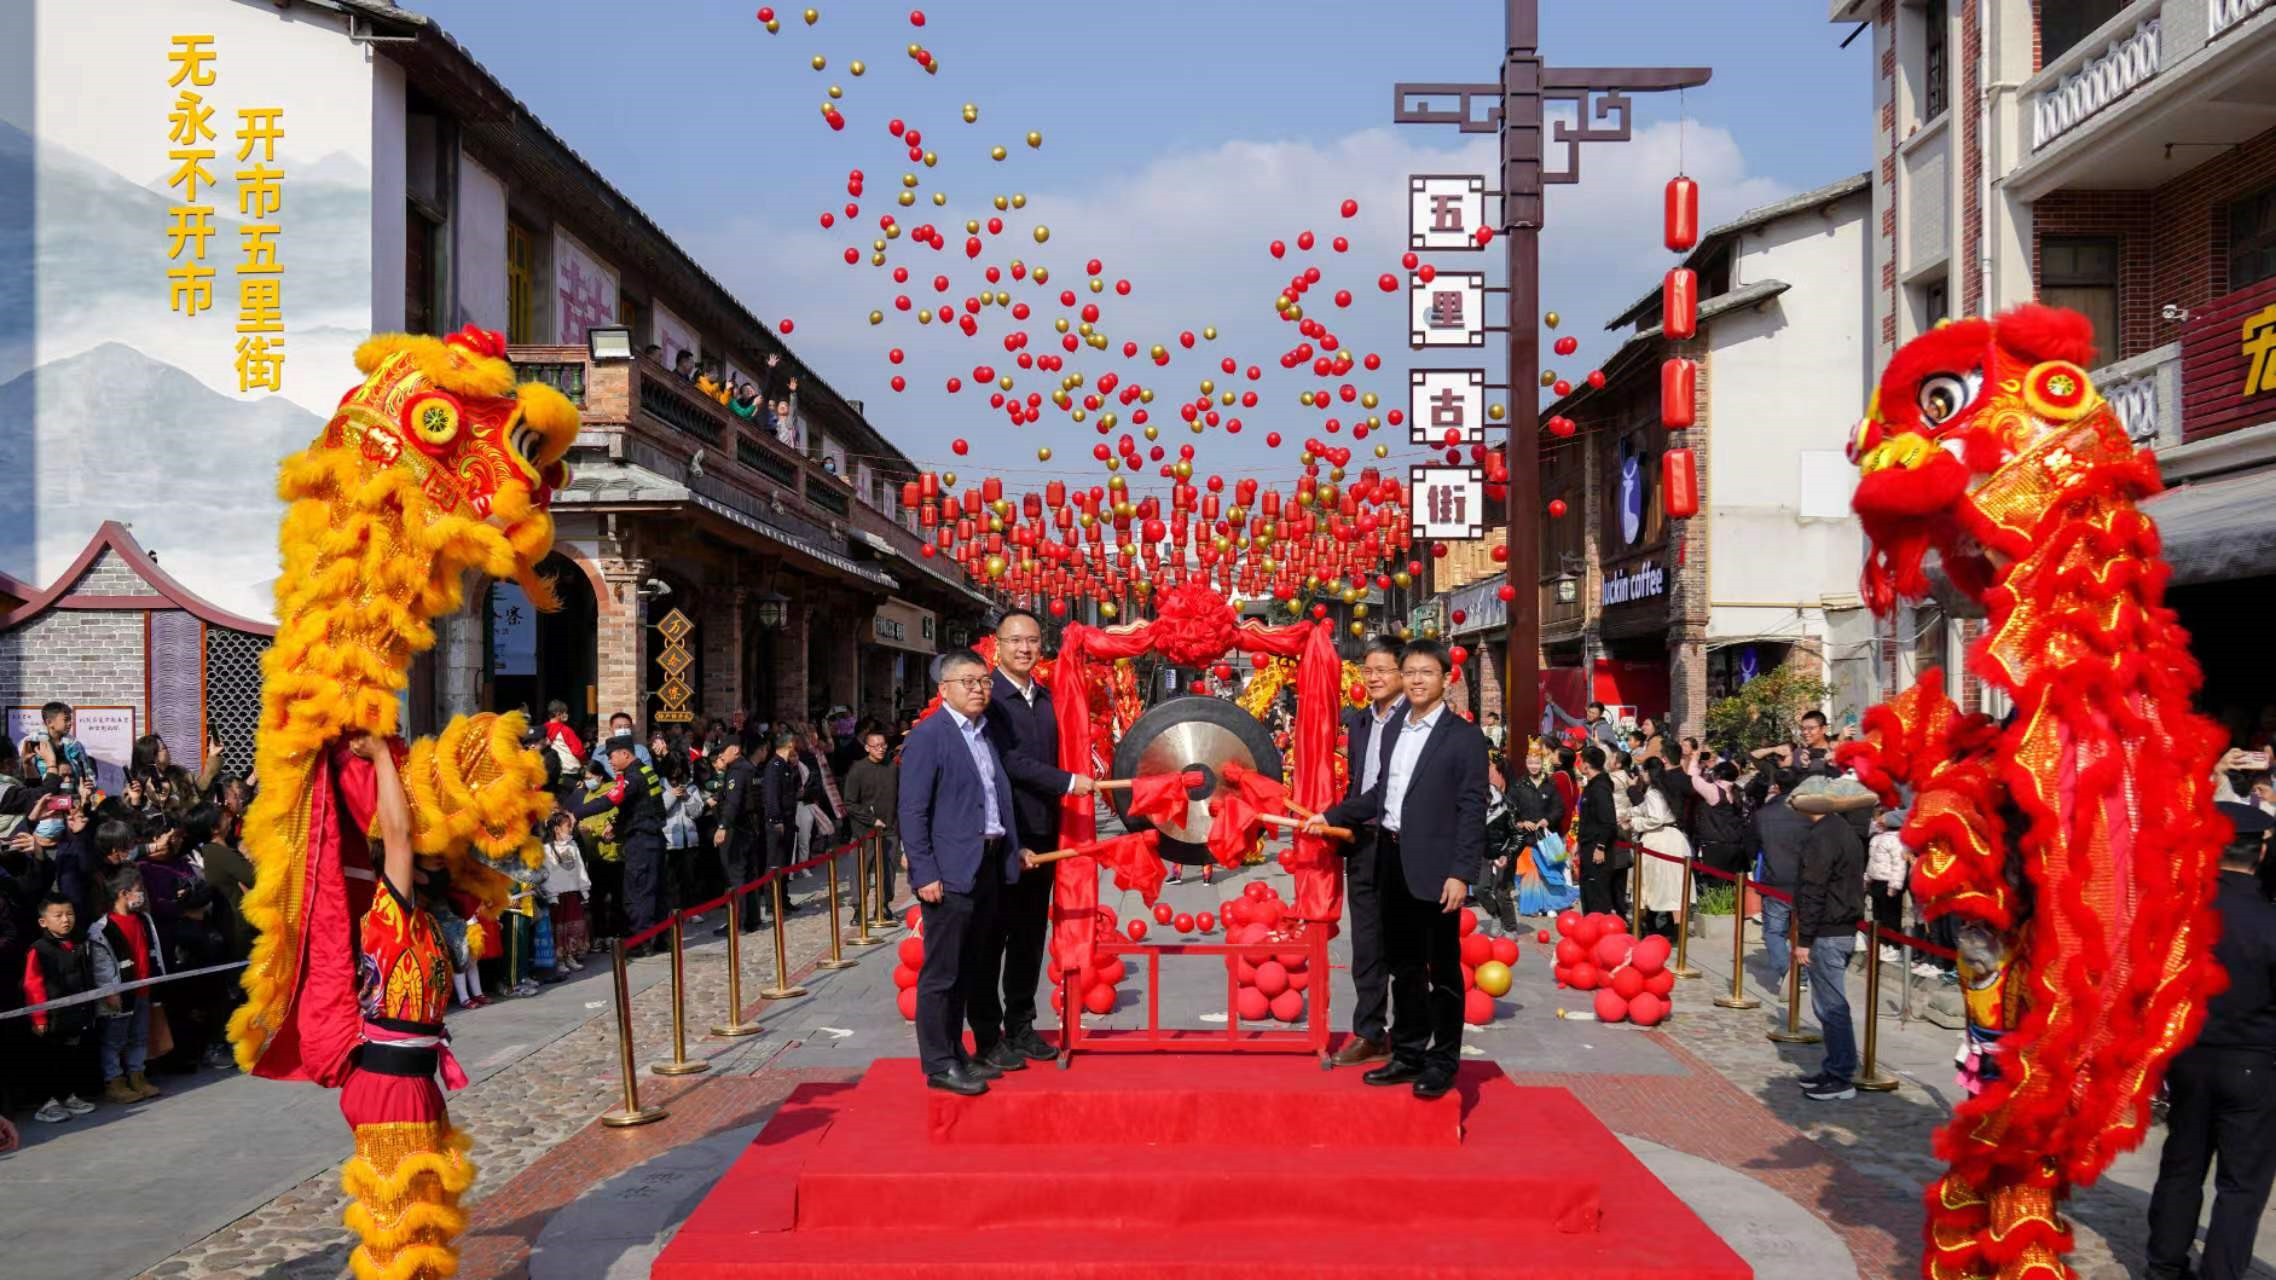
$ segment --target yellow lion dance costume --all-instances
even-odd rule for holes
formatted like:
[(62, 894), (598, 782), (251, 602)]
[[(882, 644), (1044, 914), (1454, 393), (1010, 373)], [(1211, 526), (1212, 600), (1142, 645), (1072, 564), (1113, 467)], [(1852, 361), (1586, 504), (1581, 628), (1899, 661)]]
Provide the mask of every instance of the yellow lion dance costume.
[(260, 791), (246, 819), (246, 849), (258, 872), (242, 910), (257, 934), (243, 984), (249, 998), (229, 1024), (239, 1064), (254, 1074), (338, 1087), (357, 1147), (344, 1169), (358, 1280), (435, 1280), (456, 1270), (455, 1239), (465, 1222), (456, 1202), (474, 1178), (465, 1138), (451, 1128), (438, 1082), (463, 1085), (441, 1026), (451, 972), (424, 912), (376, 889), (372, 844), (377, 794), (371, 764), (346, 750), (346, 741), (367, 732), (390, 740), (411, 802), (414, 847), (428, 871), (487, 901), (502, 902), (507, 881), (492, 862), (540, 859), (532, 828), (550, 809), (542, 757), (520, 745), (526, 725), (520, 715), (456, 717), (437, 739), (404, 745), (394, 737), (410, 659), (435, 643), (431, 618), (458, 610), (467, 571), (517, 579), (541, 609), (553, 599), (534, 569), (553, 543), (547, 503), (568, 478), (562, 460), (579, 429), (575, 408), (549, 386), (516, 384), (501, 335), (470, 328), (448, 337), (374, 336), (355, 353), (364, 382), (344, 397), (319, 439), (281, 465), (282, 571), (275, 586), (278, 635), (263, 661), (263, 706), (255, 758)]

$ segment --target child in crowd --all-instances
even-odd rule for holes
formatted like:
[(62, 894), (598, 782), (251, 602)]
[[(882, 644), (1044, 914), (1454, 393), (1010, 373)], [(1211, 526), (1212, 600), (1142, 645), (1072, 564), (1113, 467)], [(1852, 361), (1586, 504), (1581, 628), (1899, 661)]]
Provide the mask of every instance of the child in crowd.
[(567, 972), (580, 971), (589, 943), (584, 902), (591, 886), (578, 840), (575, 818), (565, 811), (556, 810), (548, 820), (546, 846), (547, 894), (551, 901), (550, 911), (559, 966)]
[(418, 872), (417, 905), (431, 916), (451, 964), (453, 993), (460, 1007), (470, 1009), (483, 1007), (489, 1002), (484, 995), (478, 965), (481, 950), (479, 932), (454, 908), (454, 897), (447, 874), (437, 861), (422, 859)]
[[(34, 1114), (34, 1120), (58, 1124), (96, 1109), (75, 1092), (90, 1075), (96, 1015), (94, 1001), (30, 1014), (34, 1038), (32, 1050), (32, 1096), (45, 1095), (46, 1101)], [(92, 991), (96, 987), (88, 945), (75, 939), (76, 909), (69, 897), (51, 893), (42, 901), (38, 918), (39, 931), (27, 953), (22, 985), (25, 1005), (36, 1005)]]
[[(146, 894), (140, 873), (130, 866), (113, 869), (103, 881), (104, 913), (89, 923), (88, 936), (95, 986), (104, 987), (162, 976), (167, 970), (155, 923), (146, 910)], [(124, 1105), (155, 1098), (162, 1094), (145, 1076), (153, 1006), (152, 988), (141, 988), (104, 997), (99, 1003), (100, 1044), (99, 1052), (105, 1100)]]

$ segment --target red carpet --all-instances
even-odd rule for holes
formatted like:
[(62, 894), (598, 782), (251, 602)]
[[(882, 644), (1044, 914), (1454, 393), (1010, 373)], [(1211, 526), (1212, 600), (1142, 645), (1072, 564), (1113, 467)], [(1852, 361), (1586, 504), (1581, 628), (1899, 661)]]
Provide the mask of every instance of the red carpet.
[(805, 1086), (792, 1095), (674, 1237), (651, 1272), (659, 1280), (726, 1280), (733, 1277), (1217, 1277), (1590, 1277), (1602, 1280), (1745, 1280), (1752, 1272), (1564, 1089), (1519, 1088), (1492, 1064), (1464, 1063), (1458, 1094), (1426, 1104), (1404, 1089), (1369, 1089), (1354, 1071), (1322, 1072), (1310, 1057), (1202, 1057), (1098, 1054), (1063, 1072), (1046, 1063), (996, 1082), (989, 1095), (971, 1100), (926, 1090), (913, 1060), (880, 1060), (856, 1086)]

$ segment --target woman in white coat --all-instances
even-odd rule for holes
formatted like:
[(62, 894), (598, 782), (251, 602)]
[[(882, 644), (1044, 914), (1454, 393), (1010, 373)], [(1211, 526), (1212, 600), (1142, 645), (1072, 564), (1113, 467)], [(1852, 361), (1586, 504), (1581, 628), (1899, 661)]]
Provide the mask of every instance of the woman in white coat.
[(1645, 931), (1674, 939), (1676, 926), (1688, 913), (1688, 904), (1683, 901), (1683, 865), (1693, 854), (1688, 840), (1680, 828), (1665, 789), (1672, 776), (1659, 758), (1647, 757), (1638, 769), (1638, 785), (1632, 790), (1629, 820), (1636, 842), (1649, 852), (1641, 854)]

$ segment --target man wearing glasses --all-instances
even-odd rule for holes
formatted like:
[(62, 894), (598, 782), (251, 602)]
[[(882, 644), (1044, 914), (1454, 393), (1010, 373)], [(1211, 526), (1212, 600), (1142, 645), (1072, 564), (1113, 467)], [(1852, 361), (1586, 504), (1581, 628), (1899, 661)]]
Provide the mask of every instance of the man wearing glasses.
[[(1092, 778), (1060, 769), (1054, 702), (1033, 674), (1042, 653), (1043, 628), (1036, 614), (1018, 608), (1002, 615), (996, 631), (996, 667), (986, 713), (986, 731), (1011, 779), (1021, 840), (1038, 853), (1058, 848), (1063, 797), (1089, 797), (1095, 792)], [(981, 977), (975, 981), (971, 1019), (981, 1060), (1002, 1070), (1023, 1070), (1027, 1061), (1051, 1059), (1055, 1051), (1033, 1030), (1055, 870), (1047, 867), (1026, 872), (1007, 892), (997, 918), (994, 941), (983, 949)]]
[(992, 681), (985, 662), (970, 649), (957, 649), (936, 660), (941, 710), (920, 722), (907, 739), (902, 756), (898, 816), (906, 859), (922, 914), (926, 949), (917, 984), (916, 1024), (921, 1065), (930, 1087), (964, 1095), (982, 1094), (1001, 1070), (962, 1051), (962, 1027), (968, 1020), (984, 1049), (1001, 1035), (994, 999), (994, 921), (1001, 898), (1020, 877), (1020, 830), (1014, 808), (1012, 780), (984, 728)]

